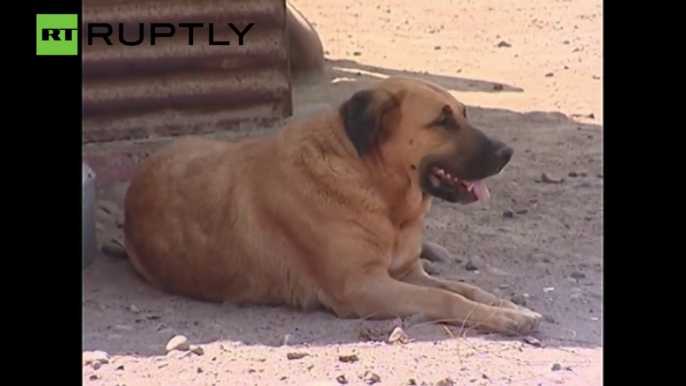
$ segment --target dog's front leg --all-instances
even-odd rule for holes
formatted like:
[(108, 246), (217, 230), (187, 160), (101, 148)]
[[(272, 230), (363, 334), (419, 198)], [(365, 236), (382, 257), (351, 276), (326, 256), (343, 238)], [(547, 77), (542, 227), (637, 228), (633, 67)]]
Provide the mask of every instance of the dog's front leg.
[(457, 293), (434, 287), (417, 285), (393, 279), (383, 267), (375, 269), (367, 269), (365, 273), (348, 279), (342, 296), (337, 296), (338, 304), (333, 307), (339, 316), (354, 316), (373, 319), (383, 319), (397, 317), (404, 317), (416, 314), (424, 314), (433, 320), (505, 334), (527, 334), (537, 329), (540, 322), (540, 315), (522, 310), (492, 306), (476, 302)]
[(478, 287), (468, 284), (455, 281), (441, 279), (431, 276), (424, 271), (419, 263), (416, 268), (412, 270), (409, 274), (402, 278), (402, 281), (408, 283), (426, 287), (438, 288), (456, 293), (476, 302), (483, 304), (514, 309), (524, 309), (509, 301), (500, 298)]
[[(517, 305), (508, 300), (502, 299), (490, 293), (470, 284), (449, 280), (445, 280), (429, 275), (423, 268), (418, 258), (406, 275), (401, 280), (405, 282), (426, 287), (438, 288), (457, 293), (473, 301), (491, 306), (503, 307), (518, 310), (533, 311)], [(430, 243), (426, 242), (422, 244), (422, 254), (429, 253), (436, 253), (429, 249), (427, 252), (427, 248), (433, 248)]]

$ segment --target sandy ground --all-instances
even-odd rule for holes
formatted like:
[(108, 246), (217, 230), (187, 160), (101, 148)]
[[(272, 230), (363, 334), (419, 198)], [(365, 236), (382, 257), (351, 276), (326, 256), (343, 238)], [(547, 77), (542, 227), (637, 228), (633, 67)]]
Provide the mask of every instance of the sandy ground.
[[(437, 202), (429, 215), (427, 237), (445, 246), (453, 256), (439, 262), (427, 262), (430, 271), (443, 277), (461, 279), (522, 303), (549, 317), (536, 338), (505, 338), (410, 320), (379, 322), (337, 319), (326, 313), (304, 314), (284, 309), (232, 307), (201, 303), (167, 295), (151, 288), (136, 277), (127, 261), (102, 254), (84, 273), (84, 383), (88, 385), (367, 385), (601, 385), (602, 375), (602, 124), (602, 3), (595, 0), (428, 0), (379, 0), (369, 6), (358, 0), (319, 1), (297, 0), (295, 4), (316, 25), (327, 50), (328, 66), (324, 79), (296, 79), (294, 97), (298, 111), (316, 110), (317, 102), (335, 106), (359, 87), (377, 78), (398, 74), (422, 77), (445, 86), (470, 107), (469, 116), (476, 125), (514, 146), (516, 155), (504, 173), (490, 180), (491, 202), (460, 207)], [(107, 202), (101, 202), (98, 227), (101, 240), (119, 236), (120, 213)], [(186, 336), (194, 351), (173, 351), (165, 356), (165, 345), (176, 334)], [(410, 341), (388, 344), (387, 338), (395, 326), (402, 326)]]

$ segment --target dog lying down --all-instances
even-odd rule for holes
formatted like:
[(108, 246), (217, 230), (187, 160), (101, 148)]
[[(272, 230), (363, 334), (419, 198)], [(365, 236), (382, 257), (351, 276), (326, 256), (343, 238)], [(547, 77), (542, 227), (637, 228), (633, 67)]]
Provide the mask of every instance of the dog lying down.
[(471, 285), (432, 277), (423, 270), (420, 258), (422, 251), (423, 218), (434, 197), (453, 203), (468, 204), (490, 198), (484, 179), (500, 173), (513, 156), (513, 150), (499, 140), (490, 138), (469, 123), (464, 105), (436, 84), (408, 78), (392, 77), (377, 82), (356, 93), (335, 110), (284, 127), (267, 137), (225, 143), (194, 137), (180, 138), (146, 159), (132, 179), (125, 198), (125, 248), (134, 267), (150, 284), (170, 293), (207, 301), (262, 305), (285, 305), (305, 310), (323, 306), (340, 317), (382, 319), (422, 314), (434, 320), (506, 334), (527, 334), (537, 329), (543, 316)]

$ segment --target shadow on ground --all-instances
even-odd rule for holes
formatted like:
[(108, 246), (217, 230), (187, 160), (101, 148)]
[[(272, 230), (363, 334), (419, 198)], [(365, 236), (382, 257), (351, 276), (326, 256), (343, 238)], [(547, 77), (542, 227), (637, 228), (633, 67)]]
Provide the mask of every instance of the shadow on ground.
[[(133, 271), (128, 261), (101, 255), (93, 265), (84, 271), (84, 350), (103, 350), (110, 353), (146, 356), (162, 354), (165, 343), (175, 334), (186, 335), (192, 343), (201, 344), (219, 341), (241, 342), (246, 345), (280, 346), (286, 341), (290, 344), (326, 345), (336, 343), (357, 343), (370, 338), (387, 336), (395, 323), (391, 321), (341, 320), (326, 312), (303, 313), (282, 308), (224, 306), (190, 300), (162, 293), (144, 283)], [(555, 141), (562, 146), (589, 146), (594, 135), (600, 136), (600, 127), (573, 121), (560, 112), (535, 112), (522, 113), (505, 110), (470, 106), (469, 116), (478, 126), (512, 144), (519, 156), (514, 159), (512, 168), (525, 174), (528, 163), (556, 162)], [(416, 77), (432, 81), (450, 90), (481, 92), (522, 92), (521, 88), (497, 82), (435, 75), (380, 68), (346, 61), (330, 61), (324, 78), (295, 80), (294, 97), (296, 104), (321, 103), (335, 106), (361, 87), (383, 76), (396, 75)], [(562, 301), (553, 308), (555, 322), (544, 324), (539, 336), (546, 344), (579, 347), (600, 347), (600, 321), (597, 327), (576, 328), (575, 313), (576, 308)], [(420, 323), (405, 329), (415, 341), (433, 341), (458, 336), (464, 332), (457, 328)], [(482, 245), (486, 239), (460, 240), (460, 235), (449, 230), (429, 229), (426, 236), (438, 241), (458, 237), (457, 246), (445, 245), (454, 253), (469, 253), (470, 243)], [(511, 261), (524, 261), (537, 247), (526, 244), (505, 252), (512, 255)], [(442, 268), (442, 275), (454, 278), (471, 275), (456, 263)], [(484, 287), (505, 280), (493, 275), (489, 280), (485, 274), (467, 281)], [(453, 217), (460, 216), (456, 209), (439, 203), (438, 208)], [(588, 287), (600, 289), (600, 275), (588, 278)], [(593, 298), (585, 307), (600, 310), (602, 300)], [(506, 182), (494, 182), (492, 191), (510, 189)], [(544, 300), (530, 300), (530, 307), (540, 312)], [(602, 253), (594, 241), (588, 243), (591, 253)], [(460, 208), (461, 213), (472, 213), (482, 209)], [(555, 187), (541, 186), (535, 189), (550, 189)], [(523, 189), (521, 196), (531, 194)], [(540, 194), (556, 194), (552, 190)], [(558, 288), (568, 284), (560, 282)]]

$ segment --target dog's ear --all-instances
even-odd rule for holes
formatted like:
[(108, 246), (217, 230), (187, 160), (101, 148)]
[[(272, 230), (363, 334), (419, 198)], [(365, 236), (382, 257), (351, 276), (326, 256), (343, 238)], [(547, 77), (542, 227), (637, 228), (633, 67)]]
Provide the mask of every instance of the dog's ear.
[(381, 139), (386, 128), (387, 119), (391, 110), (399, 106), (399, 99), (386, 89), (376, 89), (374, 90), (364, 90), (356, 92), (352, 97), (342, 104), (339, 110), (346, 133), (356, 150), (359, 156), (363, 156), (371, 150), (377, 141)]

